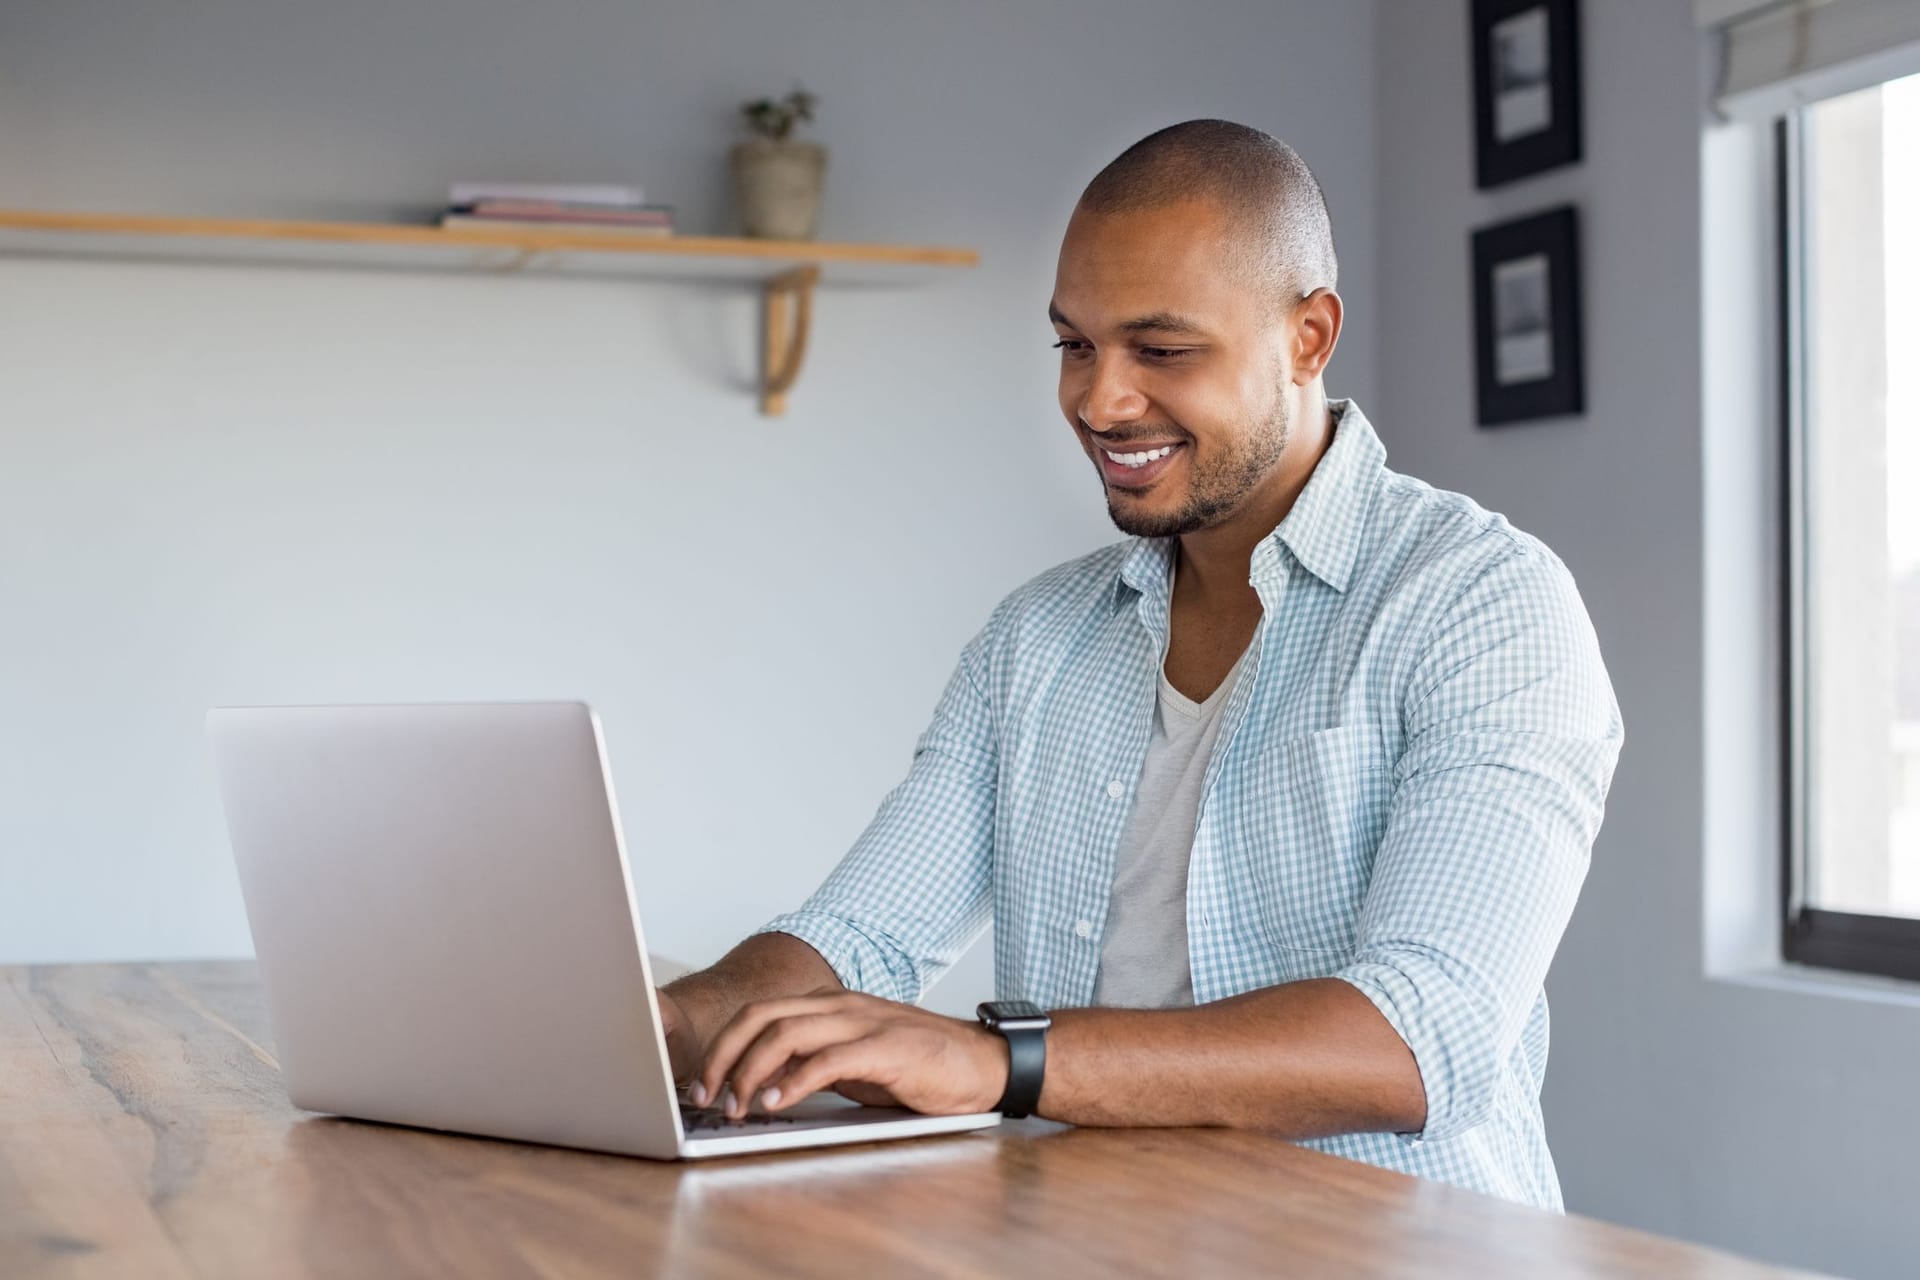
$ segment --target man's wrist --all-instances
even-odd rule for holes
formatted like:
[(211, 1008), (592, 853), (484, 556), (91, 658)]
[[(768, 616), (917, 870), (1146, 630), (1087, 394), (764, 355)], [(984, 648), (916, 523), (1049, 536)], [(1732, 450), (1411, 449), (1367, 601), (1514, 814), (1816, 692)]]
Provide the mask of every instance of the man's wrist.
[(1035, 1003), (1026, 1000), (985, 1001), (976, 1009), (976, 1015), (985, 1028), (1004, 1040), (1008, 1057), (1006, 1088), (991, 1107), (1009, 1118), (1022, 1118), (1034, 1113), (1039, 1106), (1044, 1086), (1047, 1032), (1053, 1023), (1051, 1017)]
[(1005, 1037), (976, 1022), (972, 1026), (976, 1042), (981, 1045), (982, 1066), (979, 1085), (974, 1097), (975, 1105), (972, 1110), (983, 1113), (995, 1110), (1009, 1083), (1011, 1071), (1011, 1051)]

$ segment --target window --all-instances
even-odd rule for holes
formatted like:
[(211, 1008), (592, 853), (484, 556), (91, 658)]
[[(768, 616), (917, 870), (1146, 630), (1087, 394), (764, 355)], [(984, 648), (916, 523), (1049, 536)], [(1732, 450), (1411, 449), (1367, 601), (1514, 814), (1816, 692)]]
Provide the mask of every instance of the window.
[(1785, 115), (1778, 129), (1782, 226), (1782, 317), (1788, 511), (1788, 844), (1786, 948), (1790, 960), (1920, 980), (1920, 78), (1919, 74), (1799, 107)]

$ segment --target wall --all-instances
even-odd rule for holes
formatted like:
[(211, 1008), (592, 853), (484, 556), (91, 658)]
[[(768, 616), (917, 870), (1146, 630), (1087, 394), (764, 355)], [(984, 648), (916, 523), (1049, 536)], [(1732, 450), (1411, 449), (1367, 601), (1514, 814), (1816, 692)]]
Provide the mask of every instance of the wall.
[[(1762, 346), (1764, 252), (1740, 259), (1716, 216), (1705, 240), (1723, 260), (1703, 313), (1703, 49), (1688, 6), (1665, 0), (1612, 0), (1584, 5), (1585, 163), (1484, 194), (1473, 190), (1467, 0), (1385, 0), (1379, 25), (1380, 397), (1376, 419), (1396, 467), (1474, 496), (1547, 540), (1572, 567), (1592, 613), (1623, 709), (1628, 735), (1589, 880), (1548, 985), (1555, 1019), (1547, 1123), (1571, 1209), (1766, 1257), (1861, 1276), (1908, 1276), (1920, 1244), (1906, 1144), (1920, 1136), (1920, 1097), (1910, 1086), (1920, 1053), (1920, 998), (1889, 985), (1806, 976), (1775, 968), (1776, 798), (1770, 753), (1774, 677), (1768, 477), (1773, 453), (1761, 369), (1707, 394), (1701, 368), (1729, 368), (1729, 349)], [(1487, 431), (1474, 428), (1468, 231), (1568, 199), (1582, 207), (1589, 409), (1584, 417)], [(1708, 152), (1721, 200), (1765, 200), (1742, 157)], [(1703, 435), (1703, 397), (1716, 433)]]
[[(1153, 127), (1218, 114), (1287, 135), (1320, 171), (1334, 207), (1353, 315), (1330, 384), (1367, 401), (1373, 389), (1373, 4), (1215, 0), (1195, 5), (780, 3), (510, 5), (99, 0), (0, 9), (0, 206), (341, 218), (425, 216), (453, 178), (639, 180), (698, 231), (725, 224), (724, 156), (738, 100), (803, 80), (822, 97), (817, 136), (834, 148), (822, 235), (977, 246), (983, 265), (894, 288), (828, 291), (789, 416), (762, 420), (747, 390), (757, 342), (750, 293), (738, 287), (288, 268), (0, 259), (0, 962), (245, 954), (250, 948), (201, 732), (204, 708), (229, 703), (586, 697), (602, 711), (655, 949), (700, 962), (808, 892), (899, 778), (960, 648), (1000, 596), (1042, 568), (1114, 539), (1095, 480), (1055, 407), (1045, 303), (1065, 213), (1096, 167)], [(969, 1010), (990, 984), (990, 957), (978, 948), (936, 1001)]]

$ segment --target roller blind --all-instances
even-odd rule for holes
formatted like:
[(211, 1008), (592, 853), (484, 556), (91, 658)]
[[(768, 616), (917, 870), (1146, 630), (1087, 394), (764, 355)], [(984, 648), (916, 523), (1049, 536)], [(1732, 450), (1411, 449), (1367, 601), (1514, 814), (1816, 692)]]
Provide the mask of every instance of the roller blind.
[(1723, 113), (1734, 118), (1755, 118), (1778, 114), (1800, 105), (1920, 71), (1920, 0), (1695, 0), (1697, 24), (1716, 33), (1723, 49), (1716, 103)]

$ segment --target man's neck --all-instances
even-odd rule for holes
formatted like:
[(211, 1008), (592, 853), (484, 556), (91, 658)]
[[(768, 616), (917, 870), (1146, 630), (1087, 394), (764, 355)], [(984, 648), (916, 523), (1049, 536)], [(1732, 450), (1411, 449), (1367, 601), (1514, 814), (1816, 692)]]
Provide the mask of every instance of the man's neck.
[(1333, 439), (1333, 426), (1324, 396), (1316, 394), (1296, 419), (1297, 427), (1274, 471), (1241, 510), (1221, 524), (1180, 536), (1178, 541), (1176, 601), (1207, 615), (1228, 616), (1258, 609), (1258, 599), (1249, 581), (1252, 551), (1287, 516)]

